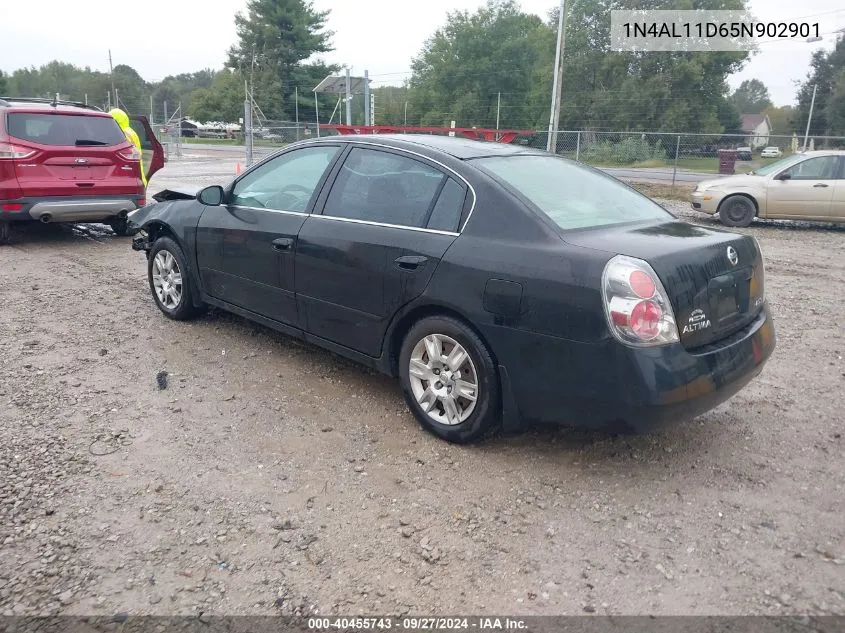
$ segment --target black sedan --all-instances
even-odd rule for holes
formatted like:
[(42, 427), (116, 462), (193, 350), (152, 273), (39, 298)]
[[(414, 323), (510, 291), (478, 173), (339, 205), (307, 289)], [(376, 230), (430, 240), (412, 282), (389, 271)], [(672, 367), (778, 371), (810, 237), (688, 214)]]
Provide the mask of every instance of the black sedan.
[(331, 137), (296, 143), (249, 169), (226, 187), (210, 186), (194, 196), (167, 190), (130, 218), (136, 233), (132, 247), (147, 254), (149, 283), (156, 305), (171, 319), (187, 319), (212, 304), (400, 378), (409, 407), (424, 427), (446, 440), (468, 443), (499, 427), (514, 431), (528, 420), (622, 430), (645, 430), (663, 423), (688, 420), (727, 400), (758, 374), (775, 347), (775, 333), (765, 295), (761, 252), (755, 238), (684, 223), (626, 185), (592, 168), (532, 149), (442, 136)]

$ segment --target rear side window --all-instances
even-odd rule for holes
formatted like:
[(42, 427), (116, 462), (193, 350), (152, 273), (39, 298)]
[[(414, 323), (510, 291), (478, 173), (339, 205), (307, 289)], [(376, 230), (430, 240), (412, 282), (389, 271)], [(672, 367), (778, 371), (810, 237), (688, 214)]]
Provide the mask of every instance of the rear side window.
[(8, 134), (15, 138), (44, 145), (59, 146), (110, 146), (124, 143), (126, 139), (116, 122), (110, 117), (101, 117), (52, 113), (17, 113), (13, 112), (8, 114)]
[(420, 228), (425, 227), (431, 210), (446, 178), (440, 171), (411, 158), (376, 150), (356, 148), (350, 152), (341, 169), (327, 199), (323, 213), (328, 216)]
[(431, 214), (426, 228), (454, 232), (457, 231), (466, 195), (465, 189), (455, 181), (449, 178), (444, 186)]

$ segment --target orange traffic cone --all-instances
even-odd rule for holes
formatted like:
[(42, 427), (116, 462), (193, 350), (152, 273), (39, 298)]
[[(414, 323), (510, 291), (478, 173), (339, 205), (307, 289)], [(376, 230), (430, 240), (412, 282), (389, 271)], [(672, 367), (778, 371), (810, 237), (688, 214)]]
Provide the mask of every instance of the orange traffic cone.
[(236, 175), (239, 175), (241, 172), (241, 167), (239, 161), (236, 165)]

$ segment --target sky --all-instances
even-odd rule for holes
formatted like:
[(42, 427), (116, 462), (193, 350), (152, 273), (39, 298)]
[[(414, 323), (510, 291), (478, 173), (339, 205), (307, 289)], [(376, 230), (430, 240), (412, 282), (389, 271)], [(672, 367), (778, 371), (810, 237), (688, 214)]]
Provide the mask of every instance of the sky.
[[(7, 73), (24, 66), (39, 66), (54, 59), (107, 72), (109, 49), (115, 64), (129, 64), (148, 81), (158, 81), (169, 75), (222, 66), (229, 46), (235, 41), (234, 14), (245, 7), (246, 0), (146, 0), (133, 6), (105, 0), (86, 0), (82, 4), (65, 0), (31, 0), (23, 2), (4, 0), (0, 29), (0, 68)], [(426, 0), (422, 3), (397, 0), (312, 0), (317, 9), (331, 9), (328, 26), (333, 32), (334, 51), (324, 57), (327, 62), (350, 66), (356, 75), (367, 69), (375, 85), (399, 84), (409, 76), (410, 62), (426, 40), (444, 22), (448, 11), (458, 9), (475, 10), (484, 0)], [(840, 0), (751, 0), (750, 9), (761, 21), (803, 20), (819, 23), (824, 42), (769, 42), (760, 44), (760, 51), (729, 81), (734, 88), (744, 79), (758, 78), (766, 84), (776, 105), (793, 104), (796, 95), (795, 81), (805, 79), (813, 50), (833, 47), (836, 30), (845, 28), (845, 2)], [(521, 0), (522, 9), (546, 17), (557, 0)]]

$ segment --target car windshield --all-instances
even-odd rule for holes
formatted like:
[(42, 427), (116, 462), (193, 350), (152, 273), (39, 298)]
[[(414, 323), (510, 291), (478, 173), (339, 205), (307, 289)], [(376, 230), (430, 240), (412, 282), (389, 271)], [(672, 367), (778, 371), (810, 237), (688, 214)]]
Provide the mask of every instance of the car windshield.
[(112, 117), (76, 115), (53, 113), (12, 113), (8, 114), (8, 132), (10, 136), (44, 145), (59, 146), (111, 146), (124, 143), (127, 139)]
[(752, 174), (761, 176), (765, 176), (787, 167), (804, 158), (804, 156), (800, 154), (796, 154), (789, 157), (779, 160), (760, 168), (755, 171), (749, 172)]
[(657, 204), (618, 181), (594, 169), (557, 157), (541, 155), (516, 155), (475, 159), (473, 163), (480, 167), (531, 202), (563, 229), (578, 229), (645, 220), (667, 220), (673, 217)]

